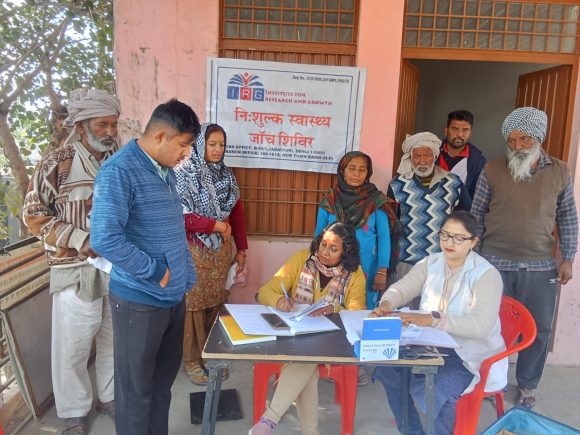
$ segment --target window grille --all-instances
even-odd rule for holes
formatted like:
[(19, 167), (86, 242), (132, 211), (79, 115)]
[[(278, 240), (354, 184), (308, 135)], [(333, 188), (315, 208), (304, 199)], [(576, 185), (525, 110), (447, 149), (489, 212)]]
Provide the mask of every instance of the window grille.
[(503, 50), (561, 53), (577, 53), (578, 20), (580, 2), (548, 2), (477, 0), (407, 0), (404, 33), (404, 47)]
[(231, 38), (330, 43), (351, 43), (356, 42), (356, 33), (355, 29), (357, 20), (355, 13), (355, 0), (225, 0), (223, 12), (223, 38)]

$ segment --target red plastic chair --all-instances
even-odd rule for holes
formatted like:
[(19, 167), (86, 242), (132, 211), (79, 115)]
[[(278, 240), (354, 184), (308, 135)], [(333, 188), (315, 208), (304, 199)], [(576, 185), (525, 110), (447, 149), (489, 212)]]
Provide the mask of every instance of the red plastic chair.
[[(352, 435), (353, 433), (357, 393), (358, 365), (319, 365), (319, 374), (320, 378), (329, 378), (335, 380), (335, 402), (341, 405), (341, 435)], [(254, 365), (254, 391), (253, 414), (254, 425), (256, 424), (265, 411), (269, 380), (274, 375), (278, 378), (283, 363), (257, 362)]]
[(454, 435), (475, 435), (479, 417), (481, 404), (484, 397), (495, 396), (497, 416), (499, 419), (504, 413), (504, 402), (503, 391), (489, 392), (484, 391), (490, 369), (492, 364), (506, 357), (529, 347), (535, 339), (537, 331), (535, 322), (532, 316), (525, 306), (513, 298), (504, 296), (501, 303), (500, 310), (501, 332), (505, 342), (506, 350), (483, 361), (480, 367), (480, 381), (472, 392), (463, 396), (458, 400), (456, 408), (456, 420), (454, 430)]

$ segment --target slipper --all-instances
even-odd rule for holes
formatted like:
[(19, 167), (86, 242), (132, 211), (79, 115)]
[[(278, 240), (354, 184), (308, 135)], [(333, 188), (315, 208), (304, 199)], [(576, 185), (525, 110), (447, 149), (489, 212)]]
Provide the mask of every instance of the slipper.
[(75, 417), (73, 418), (66, 418), (64, 422), (64, 427), (60, 435), (87, 435), (87, 421), (86, 417)]
[(207, 373), (204, 369), (200, 363), (184, 363), (184, 369), (191, 382), (196, 385), (201, 386), (206, 386), (208, 382), (208, 377)]
[(518, 387), (518, 391), (515, 403), (516, 405), (520, 405), (528, 409), (534, 408), (536, 400), (534, 390), (520, 387)]

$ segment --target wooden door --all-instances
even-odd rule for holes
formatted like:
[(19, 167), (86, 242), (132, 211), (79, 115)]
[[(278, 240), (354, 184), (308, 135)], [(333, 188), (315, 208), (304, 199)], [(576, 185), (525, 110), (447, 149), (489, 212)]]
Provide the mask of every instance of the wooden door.
[(548, 154), (565, 161), (568, 157), (571, 122), (569, 122), (571, 80), (572, 76), (572, 65), (563, 65), (529, 73), (519, 76), (516, 103), (516, 107), (532, 106), (545, 111), (548, 116), (548, 130), (546, 139), (543, 145)]
[(407, 134), (415, 134), (415, 129), (417, 98), (420, 74), (417, 67), (407, 60), (402, 60), (399, 86), (398, 105), (394, 147), (393, 176), (395, 174), (400, 162), (402, 155), (402, 150), (401, 146)]
[[(519, 76), (516, 103), (516, 107), (533, 106), (546, 112), (548, 117), (548, 130), (546, 139), (542, 145), (548, 154), (564, 161), (568, 158), (571, 124), (570, 95), (573, 69), (571, 65), (563, 65), (533, 72)], [(552, 331), (556, 331), (556, 324), (558, 316), (561, 286), (558, 286), (558, 296), (556, 304), (556, 314), (553, 319)], [(555, 332), (550, 337), (549, 351), (553, 350), (555, 338)], [(559, 249), (556, 242), (553, 252), (555, 258)], [(557, 229), (553, 233), (558, 234)]]

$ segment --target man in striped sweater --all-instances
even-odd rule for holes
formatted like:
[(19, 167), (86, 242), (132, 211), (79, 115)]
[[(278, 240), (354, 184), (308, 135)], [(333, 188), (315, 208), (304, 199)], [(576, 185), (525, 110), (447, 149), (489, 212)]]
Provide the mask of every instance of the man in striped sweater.
[(389, 184), (388, 195), (400, 203), (399, 212), (403, 230), (400, 242), (400, 256), (393, 282), (400, 279), (418, 262), (431, 253), (439, 252), (438, 233), (446, 216), (456, 208), (468, 210), (471, 205), (471, 200), (465, 187), (459, 177), (440, 168), (435, 163), (439, 154), (441, 142), (437, 136), (428, 132), (423, 132), (413, 135), (408, 135), (402, 146), (404, 153), (397, 171), (398, 175), (393, 178)]
[(88, 263), (88, 259), (96, 257), (89, 240), (90, 227), (89, 218), (93, 201), (93, 190), (95, 177), (101, 166), (117, 149), (117, 122), (120, 111), (119, 99), (103, 90), (77, 90), (72, 93), (68, 108), (69, 115), (65, 122), (73, 130), (64, 144), (47, 155), (39, 164), (31, 180), (23, 209), (24, 220), (31, 232), (41, 238), (45, 244), (48, 262), (51, 268), (50, 289), (52, 296), (52, 321), (51, 362), (52, 380), (57, 416), (65, 420), (62, 435), (83, 435), (87, 433), (87, 415), (92, 408), (93, 390), (86, 366), (94, 339), (96, 343), (96, 388), (99, 401), (96, 409), (113, 417), (113, 345), (111, 315), (108, 299), (108, 274)]
[(190, 155), (192, 145), (201, 129), (197, 116), (189, 106), (174, 99), (156, 107), (141, 138), (130, 141), (104, 165), (95, 182), (94, 202), (91, 218), (91, 242), (93, 249), (112, 263), (110, 286), (115, 350), (115, 423), (117, 435), (163, 435), (168, 433), (168, 416), (171, 397), (171, 388), (181, 364), (184, 326), (184, 294), (194, 285), (196, 277), (186, 237), (180, 197), (176, 190), (176, 179), (173, 168)]

